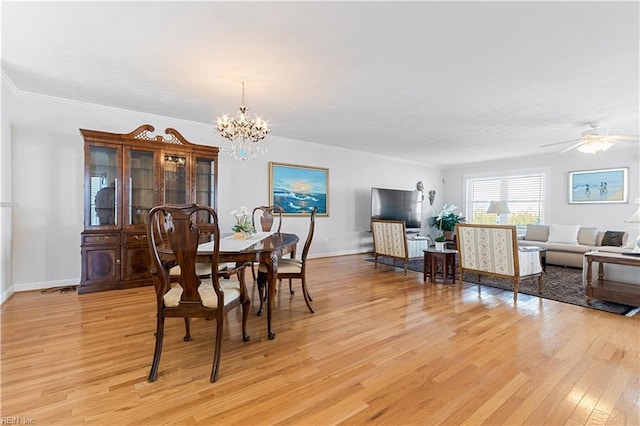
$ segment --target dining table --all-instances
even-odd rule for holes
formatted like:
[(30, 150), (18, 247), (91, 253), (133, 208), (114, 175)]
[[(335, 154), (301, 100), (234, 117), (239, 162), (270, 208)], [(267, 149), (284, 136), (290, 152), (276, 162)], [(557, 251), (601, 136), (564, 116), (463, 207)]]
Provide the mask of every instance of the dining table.
[[(295, 258), (297, 244), (300, 238), (295, 234), (266, 232), (255, 234), (247, 240), (236, 240), (233, 236), (221, 237), (218, 259), (219, 264), (234, 262), (238, 264), (250, 262), (258, 262), (267, 268), (267, 331), (269, 339), (275, 339), (275, 334), (272, 327), (272, 314), (276, 290), (278, 261), (282, 256), (289, 254)], [(206, 263), (211, 261), (213, 247), (211, 241), (199, 244), (196, 256), (196, 262)]]

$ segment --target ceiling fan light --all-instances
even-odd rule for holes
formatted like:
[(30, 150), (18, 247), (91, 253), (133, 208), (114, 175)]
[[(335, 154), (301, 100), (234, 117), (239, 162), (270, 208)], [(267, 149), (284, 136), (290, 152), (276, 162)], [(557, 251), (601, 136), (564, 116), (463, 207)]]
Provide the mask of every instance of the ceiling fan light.
[(603, 152), (609, 149), (614, 144), (601, 139), (594, 139), (592, 140), (588, 140), (583, 144), (576, 149), (581, 152), (591, 154), (595, 154), (599, 152)]

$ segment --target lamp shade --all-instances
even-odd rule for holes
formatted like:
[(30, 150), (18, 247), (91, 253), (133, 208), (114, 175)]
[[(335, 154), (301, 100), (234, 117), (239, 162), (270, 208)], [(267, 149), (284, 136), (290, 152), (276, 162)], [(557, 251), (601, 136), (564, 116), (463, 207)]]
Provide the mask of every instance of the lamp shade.
[(626, 222), (631, 223), (640, 223), (640, 206), (626, 221)]
[(486, 213), (508, 214), (510, 212), (506, 201), (500, 200), (502, 201), (491, 201), (489, 206)]

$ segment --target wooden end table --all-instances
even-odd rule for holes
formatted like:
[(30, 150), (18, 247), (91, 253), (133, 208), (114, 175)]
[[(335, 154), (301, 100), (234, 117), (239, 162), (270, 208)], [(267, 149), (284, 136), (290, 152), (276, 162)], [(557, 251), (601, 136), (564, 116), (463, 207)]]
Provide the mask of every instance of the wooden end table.
[(456, 277), (456, 272), (457, 250), (447, 249), (441, 250), (437, 250), (433, 248), (425, 249), (424, 251), (423, 281), (427, 282), (427, 277), (429, 277), (429, 282), (435, 283), (438, 277), (442, 278), (443, 283), (448, 283), (449, 279), (451, 283), (455, 283)]
[[(606, 280), (604, 278), (604, 264), (613, 264), (640, 267), (640, 257), (616, 253), (598, 252), (589, 252), (585, 254), (587, 262), (586, 291), (587, 302), (589, 305), (594, 298), (632, 306), (640, 306), (640, 281), (637, 284)], [(599, 262), (597, 280), (593, 280), (592, 273), (592, 262)]]

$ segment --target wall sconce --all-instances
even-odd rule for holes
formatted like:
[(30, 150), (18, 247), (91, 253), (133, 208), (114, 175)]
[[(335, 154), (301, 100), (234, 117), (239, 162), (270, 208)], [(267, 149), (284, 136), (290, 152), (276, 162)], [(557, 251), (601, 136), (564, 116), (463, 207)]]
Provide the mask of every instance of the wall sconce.
[(421, 199), (423, 202), (424, 198), (424, 185), (422, 181), (418, 181), (416, 185), (416, 190), (421, 192)]
[(435, 201), (436, 191), (434, 190), (430, 190), (428, 193), (428, 198), (431, 206), (432, 204), (433, 206), (434, 199)]

